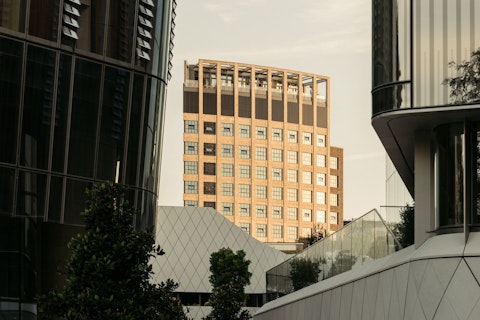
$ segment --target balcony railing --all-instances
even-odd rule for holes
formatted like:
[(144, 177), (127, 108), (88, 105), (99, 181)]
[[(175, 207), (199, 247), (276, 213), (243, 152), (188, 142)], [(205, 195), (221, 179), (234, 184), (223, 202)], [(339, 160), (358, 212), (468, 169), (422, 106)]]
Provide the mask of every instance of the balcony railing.
[(299, 289), (297, 280), (292, 272), (292, 265), (303, 263), (305, 268), (312, 268), (316, 273), (315, 277), (308, 279), (300, 279), (305, 283), (312, 284), (358, 267), (369, 261), (381, 258), (393, 253), (401, 248), (400, 244), (395, 238), (392, 232), (378, 212), (375, 209), (350, 223), (338, 231), (308, 247), (303, 251), (277, 266), (267, 271), (267, 300), (270, 301)]

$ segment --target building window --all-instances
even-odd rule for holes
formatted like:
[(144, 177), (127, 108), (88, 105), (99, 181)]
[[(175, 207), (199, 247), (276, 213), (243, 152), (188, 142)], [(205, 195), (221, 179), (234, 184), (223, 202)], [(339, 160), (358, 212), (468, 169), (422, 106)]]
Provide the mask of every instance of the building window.
[(312, 133), (304, 132), (303, 133), (303, 141), (302, 139), (303, 144), (310, 145), (312, 144)]
[(267, 236), (266, 225), (267, 224), (256, 224), (256, 236), (259, 237), (265, 237)]
[(267, 193), (267, 188), (268, 187), (264, 186), (257, 185), (256, 188), (256, 198), (262, 199), (266, 199)]
[(256, 178), (259, 179), (263, 179), (263, 180), (267, 179), (267, 167), (256, 167)]
[(233, 145), (229, 144), (222, 144), (222, 156), (227, 157), (233, 157)]
[(326, 212), (323, 210), (317, 210), (316, 215), (316, 222), (319, 223), (325, 223), (326, 219), (325, 221)]
[(316, 163), (317, 167), (325, 167), (326, 165), (326, 159), (325, 155), (318, 155), (316, 156), (317, 160)]
[(272, 187), (272, 199), (281, 200), (283, 199), (283, 188), (279, 187)]
[(216, 145), (213, 143), (204, 143), (204, 155), (208, 155), (215, 156), (216, 152)]
[(250, 178), (250, 165), (239, 165), (240, 175), (241, 178)]
[(336, 212), (331, 212), (330, 215), (330, 223), (333, 224), (338, 224), (338, 213)]
[(233, 164), (222, 164), (222, 176), (227, 177), (233, 177)]
[(297, 220), (298, 218), (298, 208), (294, 207), (288, 207), (288, 219), (291, 220)]
[(282, 169), (280, 168), (272, 168), (272, 180), (281, 181), (283, 180), (282, 175)]
[(250, 138), (250, 125), (239, 125), (239, 133), (240, 137), (246, 138)]
[(277, 219), (282, 219), (283, 214), (282, 211), (282, 207), (278, 206), (273, 206), (272, 209), (272, 218)]
[(330, 157), (330, 168), (333, 169), (338, 169), (338, 158), (336, 157)]
[(297, 202), (298, 200), (298, 190), (296, 189), (288, 189), (287, 192), (288, 201), (292, 201)]
[(302, 209), (302, 221), (311, 222), (312, 220), (312, 210), (310, 209)]
[(211, 195), (215, 195), (216, 193), (216, 183), (214, 182), (204, 182), (204, 194)]
[(307, 203), (312, 203), (312, 191), (310, 190), (302, 190), (302, 202)]
[(272, 149), (272, 161), (279, 162), (283, 162), (283, 150), (281, 149)]
[(256, 147), (256, 160), (267, 160), (267, 149), (263, 147)]
[(196, 142), (185, 142), (184, 145), (184, 154), (198, 155), (198, 143)]
[(186, 120), (184, 122), (184, 132), (187, 133), (198, 133), (198, 121)]
[(321, 173), (317, 173), (316, 178), (316, 184), (320, 186), (325, 186), (325, 176), (326, 178), (325, 174)]
[(302, 153), (302, 164), (305, 165), (312, 165), (312, 154), (310, 153), (304, 153), (306, 152)]
[(302, 228), (302, 237), (310, 237), (312, 232), (311, 228)]
[(198, 194), (198, 182), (196, 181), (185, 181), (184, 186), (184, 193), (189, 194)]
[(256, 138), (259, 139), (266, 139), (267, 137), (266, 130), (268, 129), (265, 127), (261, 127), (257, 126), (256, 129)]
[(250, 234), (250, 224), (248, 223), (239, 223), (239, 226), (242, 230), (248, 234)]
[(225, 196), (233, 196), (234, 194), (234, 188), (232, 183), (222, 183), (222, 195)]
[(272, 140), (275, 141), (283, 141), (283, 129), (277, 128), (273, 128), (272, 131)]
[(298, 228), (294, 226), (288, 226), (287, 229), (287, 237), (290, 239), (297, 239), (298, 237)]
[(216, 163), (209, 163), (205, 162), (204, 165), (204, 175), (216, 175)]
[(302, 182), (305, 184), (312, 184), (312, 172), (302, 172)]
[(317, 144), (315, 144), (319, 147), (325, 147), (326, 145), (326, 136), (324, 135), (317, 134)]
[(239, 187), (239, 195), (240, 197), (244, 197), (249, 198), (250, 196), (250, 185), (244, 184), (240, 184)]
[(298, 182), (298, 171), (296, 170), (288, 169), (287, 172), (287, 180), (290, 182)]
[(279, 225), (273, 225), (272, 228), (272, 237), (275, 238), (282, 238), (282, 230), (283, 226)]
[(288, 163), (298, 164), (296, 163), (298, 163), (298, 153), (295, 151), (288, 151)]
[(184, 164), (184, 174), (198, 174), (198, 162), (190, 161), (185, 161)]
[(213, 135), (216, 134), (216, 123), (214, 122), (204, 122), (204, 134), (209, 134)]
[(267, 216), (267, 209), (266, 205), (257, 205), (256, 208), (256, 214), (257, 218), (266, 218)]
[(250, 215), (250, 204), (239, 204), (239, 206), (240, 216), (247, 217), (251, 216)]
[(298, 143), (298, 132), (296, 131), (289, 130), (288, 133), (288, 142), (293, 143)]
[(325, 192), (316, 192), (316, 200), (317, 204), (325, 204)]
[(334, 175), (331, 175), (330, 178), (330, 187), (335, 188), (339, 187), (338, 186), (338, 176)]
[(330, 194), (330, 205), (333, 206), (337, 206), (338, 204), (338, 195), (336, 194), (332, 194), (334, 193)]
[(216, 209), (216, 203), (214, 202), (204, 202), (204, 207), (208, 208), (209, 207), (215, 209)]
[(222, 214), (225, 215), (229, 215), (229, 216), (233, 215), (233, 203), (223, 202), (222, 205)]
[(250, 157), (250, 147), (248, 146), (239, 146), (239, 156), (240, 158), (249, 159)]
[(231, 123), (223, 123), (222, 126), (222, 135), (225, 136), (233, 136), (233, 124)]
[(198, 205), (198, 201), (190, 200), (185, 200), (184, 202), (184, 206), (187, 207), (197, 207)]

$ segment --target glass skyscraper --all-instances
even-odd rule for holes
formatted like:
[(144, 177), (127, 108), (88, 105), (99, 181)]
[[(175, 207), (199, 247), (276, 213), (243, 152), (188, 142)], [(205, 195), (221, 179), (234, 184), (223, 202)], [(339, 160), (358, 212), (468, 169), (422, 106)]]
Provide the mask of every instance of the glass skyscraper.
[(0, 0), (0, 315), (11, 316), (16, 319), (36, 319), (35, 296), (49, 290), (58, 283), (57, 268), (67, 257), (66, 244), (73, 235), (82, 230), (83, 221), (80, 214), (85, 208), (85, 189), (97, 181), (114, 181), (127, 185), (126, 198), (141, 211), (135, 222), (138, 228), (154, 226), (157, 182), (164, 116), (166, 87), (170, 77), (173, 32), (176, 2), (171, 0)]

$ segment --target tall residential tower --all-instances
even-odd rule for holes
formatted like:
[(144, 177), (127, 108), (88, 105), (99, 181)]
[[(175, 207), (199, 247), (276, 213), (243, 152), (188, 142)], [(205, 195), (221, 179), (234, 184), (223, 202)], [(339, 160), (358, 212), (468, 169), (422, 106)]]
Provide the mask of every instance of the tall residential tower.
[(328, 77), (307, 73), (276, 68), (222, 61), (200, 60), (196, 65), (185, 62), (184, 103), (184, 205), (189, 206), (212, 207), (257, 239), (264, 242), (294, 242), (300, 237), (307, 237), (316, 232), (328, 234), (343, 226), (343, 149), (330, 146), (329, 116), (330, 112), (329, 88), (330, 82)]

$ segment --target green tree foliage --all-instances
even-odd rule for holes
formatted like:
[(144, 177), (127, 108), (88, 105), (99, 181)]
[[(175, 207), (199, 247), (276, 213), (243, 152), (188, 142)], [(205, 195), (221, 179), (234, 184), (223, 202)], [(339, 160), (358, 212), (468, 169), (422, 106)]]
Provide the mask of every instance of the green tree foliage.
[(414, 206), (407, 205), (401, 210), (400, 215), (401, 221), (398, 226), (397, 238), (403, 248), (407, 247), (414, 244)]
[(320, 261), (308, 258), (295, 258), (291, 260), (290, 265), (291, 269), (290, 273), (290, 277), (292, 281), (292, 285), (295, 291), (315, 283), (318, 282), (318, 276), (320, 272)]
[(450, 97), (453, 103), (467, 103), (480, 102), (480, 49), (478, 49), (472, 53), (470, 61), (464, 61), (458, 64), (450, 61), (449, 66), (457, 71), (457, 76), (445, 79), (442, 84), (449, 86), (451, 90)]
[(66, 278), (66, 282), (63, 288), (54, 290), (40, 299), (40, 308), (42, 319), (89, 320), (116, 320), (159, 319), (163, 320), (186, 319), (182, 306), (174, 296), (173, 291), (178, 285), (171, 280), (158, 284), (152, 284), (149, 280), (153, 270), (148, 261), (158, 254), (163, 254), (162, 250), (155, 246), (154, 238), (151, 232), (139, 231), (135, 230), (132, 223), (135, 212), (127, 201), (123, 201), (123, 187), (115, 184), (102, 183), (95, 185), (91, 191), (87, 189), (88, 207), (83, 213), (85, 220), (85, 232), (74, 237), (68, 244), (71, 254), (63, 272)]
[(248, 311), (241, 309), (245, 306), (245, 302), (247, 297), (244, 291), (246, 285), (250, 284), (250, 279), (252, 274), (248, 271), (250, 261), (245, 258), (246, 254), (242, 249), (234, 253), (230, 248), (223, 248), (218, 251), (211, 254), (210, 261), (210, 266), (211, 276), (208, 278), (212, 286), (212, 293), (207, 303), (212, 309), (211, 313), (205, 318), (209, 320), (238, 320), (251, 319)]

